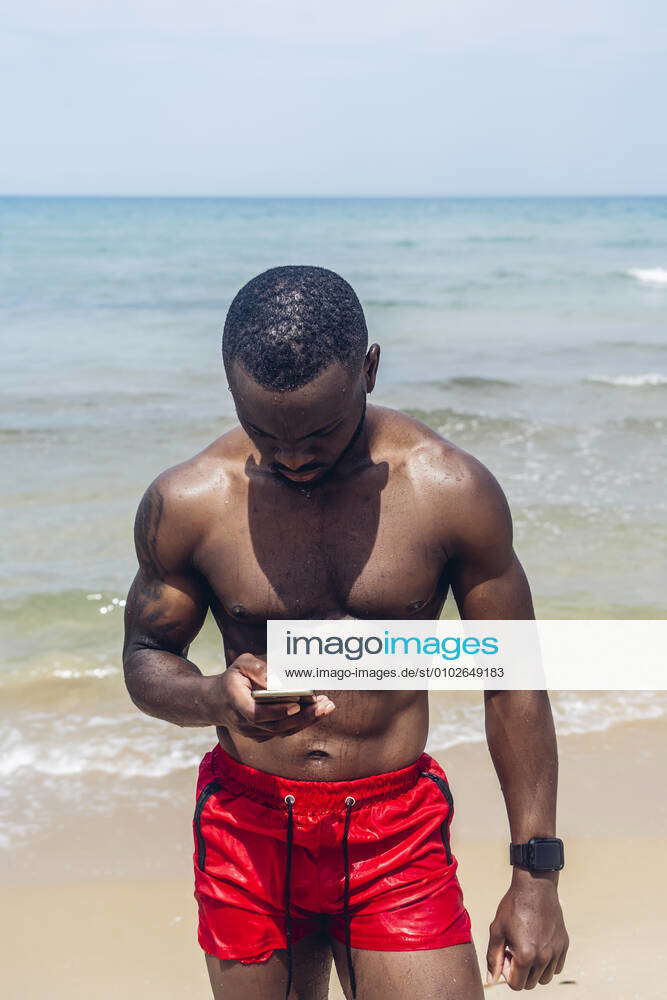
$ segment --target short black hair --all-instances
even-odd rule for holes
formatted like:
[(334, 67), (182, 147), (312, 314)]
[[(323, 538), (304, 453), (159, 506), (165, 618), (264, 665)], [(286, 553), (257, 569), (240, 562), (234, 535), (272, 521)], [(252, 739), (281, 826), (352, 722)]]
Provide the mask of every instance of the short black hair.
[(252, 279), (242, 287), (231, 303), (225, 322), (222, 343), (223, 360), (228, 373), (233, 361), (238, 360), (254, 380), (264, 387), (279, 391), (290, 391), (306, 384), (336, 360), (352, 372), (360, 369), (367, 350), (368, 332), (361, 304), (350, 284), (333, 271), (321, 267), (293, 265), (271, 268)]

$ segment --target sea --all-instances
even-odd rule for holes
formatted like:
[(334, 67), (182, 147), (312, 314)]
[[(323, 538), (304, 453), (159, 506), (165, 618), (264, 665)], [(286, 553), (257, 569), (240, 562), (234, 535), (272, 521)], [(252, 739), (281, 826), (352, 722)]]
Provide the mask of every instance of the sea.
[[(121, 666), (123, 605), (136, 568), (131, 528), (138, 500), (158, 472), (195, 454), (236, 421), (221, 362), (220, 341), (226, 310), (237, 289), (262, 270), (281, 264), (311, 264), (332, 268), (351, 282), (363, 304), (372, 341), (383, 349), (375, 401), (413, 414), (488, 465), (505, 490), (514, 518), (515, 548), (528, 574), (538, 616), (549, 618), (664, 618), (667, 518), (667, 198), (293, 199), (263, 198), (52, 198), (0, 198), (0, 321), (2, 332), (1, 417), (3, 548), (0, 607), (0, 849), (34, 834), (57, 815), (112, 810), (118, 800), (148, 808), (169, 796), (171, 778), (191, 773), (215, 739), (213, 729), (183, 729), (139, 714), (124, 691)], [(661, 692), (558, 692), (552, 699), (559, 734), (590, 732), (667, 714), (667, 697)], [(481, 696), (469, 693), (437, 698), (428, 748), (439, 749), (484, 739)], [(207, 674), (223, 668), (219, 635), (209, 620), (189, 653)]]

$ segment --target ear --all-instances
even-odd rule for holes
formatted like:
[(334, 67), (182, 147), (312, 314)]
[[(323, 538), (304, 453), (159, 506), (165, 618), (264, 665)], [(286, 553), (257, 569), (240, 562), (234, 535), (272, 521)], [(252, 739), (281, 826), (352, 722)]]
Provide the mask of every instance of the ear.
[(363, 372), (366, 384), (366, 393), (371, 394), (374, 388), (379, 364), (380, 354), (380, 346), (377, 344), (372, 344), (368, 350), (363, 365)]

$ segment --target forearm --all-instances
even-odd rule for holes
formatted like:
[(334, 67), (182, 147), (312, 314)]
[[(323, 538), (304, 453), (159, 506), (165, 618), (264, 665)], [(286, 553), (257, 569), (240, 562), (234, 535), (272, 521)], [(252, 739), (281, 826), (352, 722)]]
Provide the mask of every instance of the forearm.
[[(532, 837), (556, 835), (557, 750), (554, 727), (548, 696), (544, 691), (503, 692), (485, 693), (487, 740), (505, 799), (513, 842), (525, 842)], [(487, 953), (488, 983), (497, 983), (502, 974), (512, 990), (531, 989), (539, 983), (546, 984), (562, 970), (569, 942), (558, 897), (558, 871), (537, 872), (514, 865), (510, 885), (500, 902), (490, 929)]]
[(524, 842), (535, 836), (554, 836), (556, 832), (556, 809), (558, 762), (555, 732), (547, 691), (500, 691), (487, 693), (485, 698), (487, 742), (505, 799), (512, 842)]
[(124, 661), (125, 682), (132, 701), (144, 713), (184, 727), (191, 726), (215, 726), (221, 717), (216, 698), (220, 688), (220, 675), (204, 676), (196, 665), (184, 657), (162, 650), (144, 648), (133, 651)]

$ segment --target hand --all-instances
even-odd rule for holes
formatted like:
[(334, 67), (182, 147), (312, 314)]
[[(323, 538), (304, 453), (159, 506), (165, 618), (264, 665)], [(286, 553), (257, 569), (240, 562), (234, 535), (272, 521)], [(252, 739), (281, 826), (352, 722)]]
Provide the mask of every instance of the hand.
[(533, 989), (538, 983), (547, 984), (554, 976), (562, 971), (569, 943), (557, 894), (556, 879), (552, 873), (535, 874), (523, 869), (515, 868), (510, 888), (501, 901), (490, 929), (489, 946), (487, 952), (488, 984), (498, 983), (501, 973), (512, 990)]
[(216, 713), (220, 717), (217, 723), (258, 742), (265, 741), (274, 737), (291, 735), (315, 723), (334, 710), (335, 704), (325, 695), (317, 695), (313, 704), (303, 706), (298, 703), (262, 704), (253, 699), (251, 690), (266, 689), (266, 662), (250, 653), (239, 655), (219, 678), (219, 686), (216, 691), (216, 702), (219, 707)]

